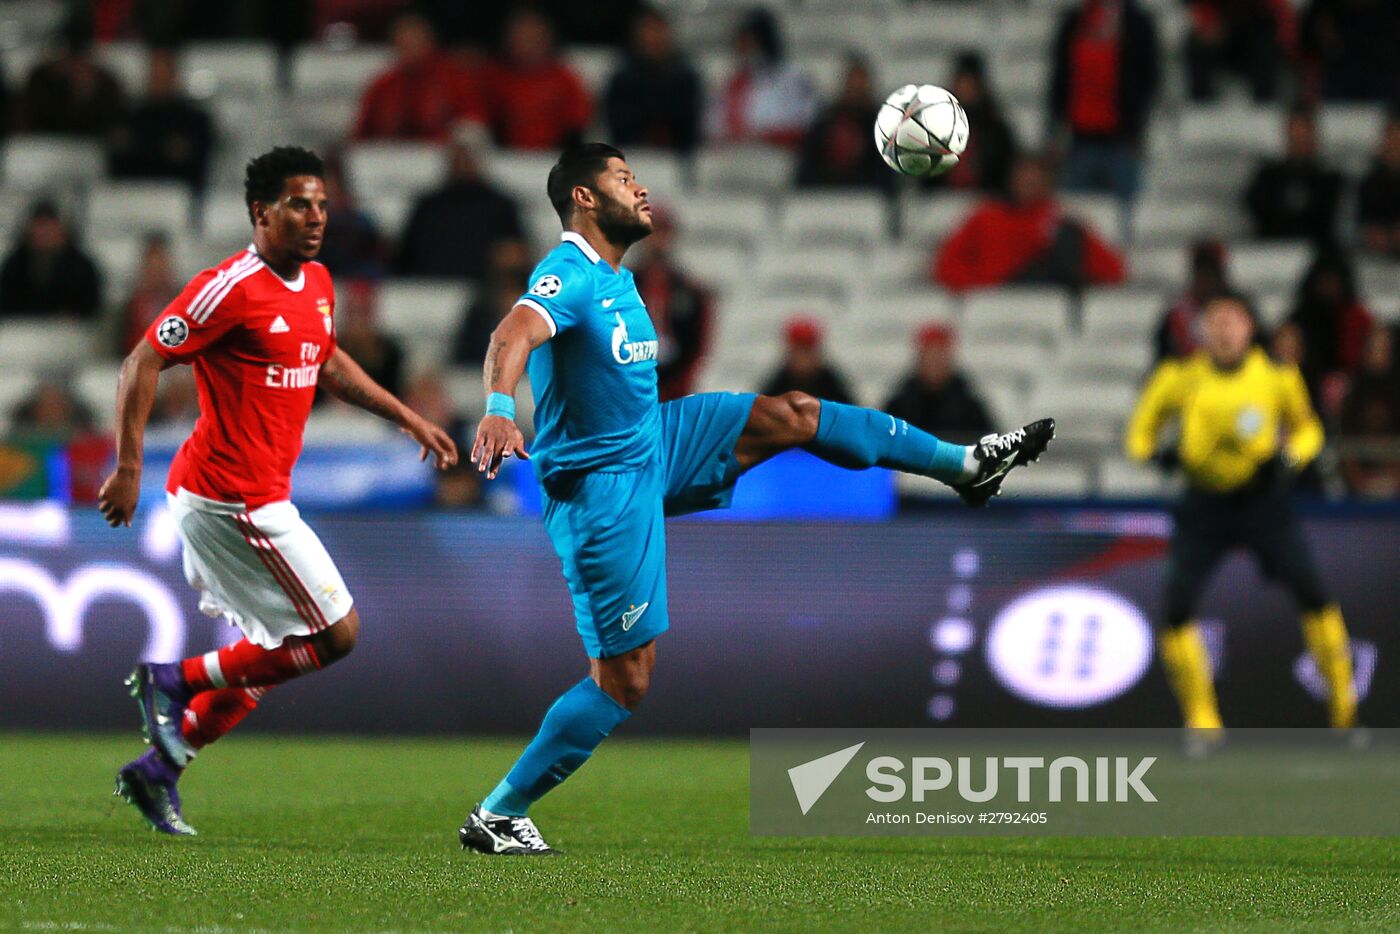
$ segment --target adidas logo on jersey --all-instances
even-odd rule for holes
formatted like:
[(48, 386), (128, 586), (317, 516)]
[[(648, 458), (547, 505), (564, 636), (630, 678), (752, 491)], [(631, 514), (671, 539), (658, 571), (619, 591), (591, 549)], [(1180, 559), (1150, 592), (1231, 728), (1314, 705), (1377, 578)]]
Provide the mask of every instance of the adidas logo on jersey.
[(278, 315), (274, 320), (268, 329), (269, 333), (285, 333), (290, 331), (289, 327), (282, 316)]

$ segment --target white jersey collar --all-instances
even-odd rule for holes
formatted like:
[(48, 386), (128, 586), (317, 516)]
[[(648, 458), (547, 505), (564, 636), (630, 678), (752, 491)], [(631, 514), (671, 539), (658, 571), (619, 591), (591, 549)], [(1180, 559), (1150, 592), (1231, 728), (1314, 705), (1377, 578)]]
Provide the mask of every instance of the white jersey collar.
[(587, 241), (582, 235), (574, 231), (564, 231), (561, 235), (561, 242), (572, 243), (584, 253), (592, 263), (596, 264), (601, 261), (601, 256)]
[[(299, 293), (303, 290), (306, 282), (304, 267), (299, 270), (297, 277), (293, 280), (288, 280), (284, 279), (263, 262), (262, 265), (272, 274), (274, 278), (290, 291)], [(248, 253), (258, 257), (261, 263), (261, 258), (256, 249), (255, 245), (250, 244), (247, 249)]]

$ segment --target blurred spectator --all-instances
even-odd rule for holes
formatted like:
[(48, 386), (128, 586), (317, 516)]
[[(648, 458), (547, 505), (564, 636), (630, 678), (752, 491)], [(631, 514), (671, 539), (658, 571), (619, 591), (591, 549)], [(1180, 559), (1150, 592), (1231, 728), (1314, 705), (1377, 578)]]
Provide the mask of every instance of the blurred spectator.
[(1400, 260), (1400, 112), (1393, 111), (1386, 122), (1379, 151), (1375, 160), (1361, 183), (1358, 194), (1358, 220), (1362, 243), (1367, 250)]
[[(472, 441), (472, 426), (464, 414), (458, 410), (441, 374), (430, 371), (415, 378), (408, 386), (403, 397), (404, 402), (415, 411), (439, 425), (451, 436), (463, 452), (469, 452)], [(435, 488), (435, 503), (440, 507), (462, 509), (484, 506), (481, 476), (465, 455), (457, 466), (446, 471), (433, 471)]]
[(478, 366), (483, 366), (491, 335), (496, 327), (515, 305), (526, 289), (528, 276), (533, 265), (528, 251), (521, 240), (501, 240), (491, 249), (488, 272), (483, 287), (470, 305), (454, 340), (452, 359), (457, 363)]
[(11, 422), (12, 430), (18, 434), (39, 435), (50, 438), (66, 439), (91, 429), (94, 421), (91, 411), (73, 395), (63, 382), (52, 380), (45, 380), (25, 399), (18, 403), (12, 413)]
[(1245, 202), (1252, 219), (1256, 235), (1262, 238), (1306, 238), (1321, 242), (1334, 237), (1337, 212), (1343, 189), (1343, 179), (1339, 171), (1324, 166), (1319, 155), (1316, 120), (1312, 114), (1303, 110), (1293, 110), (1286, 119), (1285, 153), (1283, 158), (1262, 161), (1245, 193)]
[(947, 440), (960, 443), (972, 443), (993, 430), (993, 424), (984, 404), (957, 365), (954, 332), (946, 326), (934, 324), (919, 329), (915, 336), (916, 361), (913, 368), (884, 406), (884, 411), (913, 425)]
[[(1353, 491), (1369, 497), (1393, 497), (1400, 494), (1400, 373), (1394, 353), (1394, 329), (1378, 327), (1371, 331), (1366, 344), (1360, 368), (1349, 389), (1342, 411), (1340, 429), (1343, 450), (1341, 468), (1349, 486)], [(1374, 454), (1359, 451), (1348, 453), (1349, 443), (1357, 441), (1389, 442), (1390, 452), (1379, 451)]]
[(91, 36), (84, 26), (71, 25), (64, 30), (55, 55), (35, 66), (28, 76), (16, 105), (16, 128), (19, 132), (56, 134), (104, 138), (121, 111), (123, 103), (122, 87), (111, 71), (97, 63), (91, 51)]
[(523, 239), (522, 227), (515, 201), (482, 178), (477, 145), (464, 132), (448, 150), (448, 176), (444, 186), (421, 197), (414, 206), (401, 238), (396, 270), (401, 275), (479, 281), (486, 271), (490, 251), (500, 240)]
[(198, 395), (192, 367), (176, 366), (162, 372), (149, 423), (156, 426), (186, 426), (192, 424), (200, 414)]
[(821, 399), (842, 403), (853, 401), (844, 377), (827, 359), (824, 352), (825, 331), (823, 325), (815, 319), (797, 316), (788, 320), (784, 326), (785, 352), (779, 367), (768, 379), (761, 390), (764, 395), (778, 395), (794, 391), (807, 393)]
[(1300, 284), (1297, 301), (1288, 320), (1300, 328), (1305, 356), (1301, 368), (1314, 399), (1324, 414), (1335, 415), (1338, 411), (1346, 377), (1359, 369), (1367, 339), (1374, 326), (1373, 315), (1358, 298), (1354, 270), (1348, 257), (1338, 248), (1325, 248), (1320, 251)]
[(1080, 0), (1078, 7), (1067, 12), (1060, 23), (1054, 48), (1050, 95), (1051, 120), (1069, 134), (1070, 141), (1063, 181), (1068, 190), (1110, 192), (1125, 200), (1135, 196), (1139, 183), (1142, 144), (1158, 87), (1160, 71), (1157, 31), (1151, 16), (1140, 9), (1135, 0)]
[(1081, 222), (1065, 216), (1053, 193), (1049, 169), (1043, 158), (1031, 155), (1019, 157), (1012, 172), (1009, 198), (991, 198), (978, 207), (936, 251), (930, 272), (933, 279), (953, 291), (1010, 284), (1048, 284), (1077, 288), (1089, 285), (1120, 283), (1125, 277), (1125, 262), (1118, 252)]
[(420, 15), (410, 13), (399, 17), (394, 23), (392, 37), (396, 60), (390, 68), (372, 81), (363, 96), (353, 134), (354, 139), (387, 139), (437, 141), (446, 140), (455, 125), (464, 122), (482, 122), (486, 116), (485, 103), (475, 77), (465, 66), (439, 49), (429, 22)]
[(796, 182), (800, 187), (862, 187), (893, 191), (897, 176), (887, 168), (870, 138), (880, 103), (874, 96), (871, 73), (867, 60), (852, 54), (846, 61), (844, 82), (840, 94), (822, 113), (807, 132), (800, 149)]
[(362, 208), (346, 181), (343, 163), (337, 154), (326, 158), (324, 165), (324, 183), (332, 222), (327, 225), (318, 260), (327, 267), (336, 279), (363, 279), (376, 280), (384, 276), (386, 271), (386, 245), (373, 218)]
[(142, 341), (149, 326), (181, 291), (182, 284), (177, 277), (168, 241), (164, 234), (152, 234), (147, 237), (131, 291), (122, 309), (118, 353), (123, 357)]
[(122, 115), (111, 132), (109, 146), (109, 168), (114, 178), (169, 179), (185, 182), (195, 193), (203, 192), (213, 140), (213, 126), (210, 115), (181, 93), (176, 53), (168, 49), (152, 49), (148, 54), (148, 78), (145, 98)]
[(707, 134), (711, 139), (722, 142), (767, 142), (790, 147), (796, 147), (816, 113), (818, 103), (812, 83), (801, 70), (787, 61), (777, 19), (769, 9), (755, 8), (748, 13), (734, 35), (734, 70), (720, 94), (712, 100), (707, 117)]
[(691, 152), (698, 143), (702, 110), (702, 83), (698, 72), (684, 54), (675, 47), (670, 21), (656, 9), (644, 9), (635, 19), (626, 56), (608, 81), (605, 94), (605, 111), (612, 142), (620, 147), (641, 146), (672, 149), (684, 154)]
[(1400, 5), (1393, 0), (1312, 0), (1303, 12), (1300, 28), (1300, 47), (1309, 69), (1313, 91), (1330, 100), (1374, 101), (1380, 103), (1392, 102), (1400, 92), (1400, 57), (1396, 51), (1400, 28)]
[(1256, 103), (1270, 101), (1276, 98), (1279, 73), (1287, 51), (1292, 46), (1295, 28), (1293, 7), (1285, 0), (1189, 0), (1190, 26), (1186, 47), (1189, 95), (1193, 101), (1212, 102), (1219, 98), (1219, 74), (1225, 70), (1245, 80)]
[(974, 189), (991, 192), (1005, 192), (1018, 147), (1013, 132), (988, 81), (983, 57), (977, 52), (964, 52), (957, 57), (951, 88), (966, 112), (971, 133), (969, 147), (952, 170), (929, 181), (935, 186)]
[(579, 141), (590, 123), (592, 106), (588, 92), (578, 75), (558, 57), (553, 29), (549, 21), (539, 12), (525, 7), (512, 15), (505, 28), (502, 55), (482, 67), (483, 85), (486, 90), (490, 125), (498, 143), (514, 149), (551, 150)]
[(677, 224), (671, 212), (658, 204), (653, 211), (654, 231), (640, 246), (638, 261), (633, 270), (636, 285), (655, 326), (660, 343), (658, 361), (658, 388), (661, 402), (679, 398), (694, 392), (697, 373), (708, 351), (714, 319), (713, 298), (709, 290), (686, 274), (677, 264), (674, 253)]
[(1275, 330), (1269, 343), (1269, 353), (1277, 363), (1301, 368), (1305, 358), (1304, 340), (1301, 328), (1294, 322), (1285, 322)]
[(1201, 346), (1204, 338), (1202, 316), (1205, 304), (1217, 294), (1231, 291), (1226, 266), (1225, 245), (1218, 241), (1198, 241), (1192, 245), (1189, 257), (1189, 280), (1185, 292), (1164, 311), (1156, 332), (1154, 365), (1167, 358), (1185, 358), (1196, 352)]
[(67, 315), (93, 319), (99, 312), (101, 289), (100, 275), (93, 261), (73, 243), (55, 205), (42, 199), (32, 207), (19, 241), (0, 265), (0, 316), (44, 314)]
[(365, 281), (354, 281), (342, 290), (342, 296), (337, 306), (336, 343), (374, 380), (395, 395), (402, 395), (404, 382), (405, 358), (404, 352), (397, 340), (380, 330), (375, 319), (376, 311), (376, 289), (373, 283)]

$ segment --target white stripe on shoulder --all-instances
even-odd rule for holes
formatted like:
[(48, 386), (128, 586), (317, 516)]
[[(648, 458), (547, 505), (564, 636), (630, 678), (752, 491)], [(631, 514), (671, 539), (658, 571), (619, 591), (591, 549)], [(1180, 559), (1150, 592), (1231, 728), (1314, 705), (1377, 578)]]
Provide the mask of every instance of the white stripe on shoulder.
[(257, 257), (251, 254), (239, 259), (229, 266), (217, 272), (201, 289), (187, 307), (186, 312), (187, 316), (193, 317), (203, 306), (209, 295), (220, 287), (232, 274), (251, 263)]
[(230, 276), (217, 292), (211, 294), (197, 316), (192, 319), (197, 323), (204, 323), (238, 283), (256, 273), (264, 267), (261, 260), (255, 257), (252, 263)]
[(531, 308), (543, 317), (549, 327), (551, 337), (556, 336), (558, 332), (557, 325), (551, 314), (543, 305), (529, 298), (520, 298), (517, 303)]

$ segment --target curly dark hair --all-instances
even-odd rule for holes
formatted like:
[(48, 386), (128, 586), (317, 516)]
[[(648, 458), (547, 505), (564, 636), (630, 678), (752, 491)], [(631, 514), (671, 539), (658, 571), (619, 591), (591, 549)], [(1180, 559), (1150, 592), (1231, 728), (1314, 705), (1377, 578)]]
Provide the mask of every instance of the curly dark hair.
[(255, 201), (267, 204), (276, 201), (282, 193), (287, 178), (306, 175), (324, 179), (324, 161), (313, 152), (303, 148), (291, 146), (279, 146), (250, 160), (247, 165), (245, 179), (245, 200), (251, 221), (253, 218), (252, 207)]
[(597, 178), (607, 167), (608, 160), (613, 157), (626, 159), (622, 151), (608, 144), (596, 142), (573, 145), (563, 151), (549, 173), (546, 186), (548, 198), (566, 228), (571, 221), (573, 211), (572, 192), (574, 187), (583, 186), (596, 190)]

